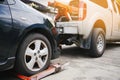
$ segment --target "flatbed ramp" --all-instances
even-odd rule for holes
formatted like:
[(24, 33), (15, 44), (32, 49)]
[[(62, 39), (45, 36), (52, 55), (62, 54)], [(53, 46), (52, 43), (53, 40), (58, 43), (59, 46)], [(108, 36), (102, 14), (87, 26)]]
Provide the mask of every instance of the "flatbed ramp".
[(45, 70), (42, 72), (36, 74), (29, 77), (22, 75), (18, 75), (16, 76), (22, 80), (39, 80), (45, 77), (58, 72), (62, 70), (62, 66), (59, 64), (54, 64), (50, 65), (50, 67), (46, 70)]

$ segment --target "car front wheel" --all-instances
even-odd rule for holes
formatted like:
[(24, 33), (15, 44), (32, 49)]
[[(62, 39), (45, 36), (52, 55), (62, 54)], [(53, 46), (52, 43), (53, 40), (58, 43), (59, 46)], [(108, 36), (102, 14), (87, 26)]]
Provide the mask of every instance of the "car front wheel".
[(17, 59), (16, 61), (15, 68), (18, 73), (29, 76), (30, 75), (37, 73), (44, 70), (45, 69), (49, 66), (51, 57), (51, 46), (49, 41), (44, 35), (36, 33), (35, 33), (28, 35), (22, 42), (19, 49), (16, 59)]

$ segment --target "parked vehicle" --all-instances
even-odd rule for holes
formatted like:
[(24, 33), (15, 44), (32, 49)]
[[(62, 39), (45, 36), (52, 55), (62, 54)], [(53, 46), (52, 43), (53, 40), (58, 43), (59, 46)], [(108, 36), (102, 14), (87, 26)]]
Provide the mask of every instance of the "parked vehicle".
[[(70, 45), (74, 43), (78, 46), (82, 48), (89, 49), (90, 51), (89, 55), (92, 57), (98, 57), (102, 56), (105, 50), (106, 44), (108, 42), (113, 42), (120, 41), (120, 7), (119, 3), (116, 2), (116, 0), (79, 0), (79, 3), (77, 9), (78, 7), (78, 14), (73, 15), (71, 10), (73, 9), (70, 5), (68, 6), (58, 3), (58, 5), (53, 3), (55, 5), (52, 7), (55, 7), (59, 9), (59, 13), (60, 11), (60, 9), (67, 11), (68, 9), (68, 13), (61, 14), (63, 13), (57, 14), (56, 21), (56, 26), (58, 30), (60, 39), (59, 43), (61, 44), (65, 44)], [(48, 5), (52, 6), (51, 3)], [(71, 12), (68, 16), (69, 11)], [(78, 1), (78, 0), (72, 0), (74, 1)], [(62, 15), (66, 15), (65, 17)], [(66, 17), (67, 19), (67, 20), (65, 19)]]
[(36, 73), (40, 71), (42, 71), (48, 67), (50, 63), (50, 60), (59, 57), (60, 53), (60, 52), (58, 49), (56, 40), (57, 34), (53, 20), (47, 16), (46, 16), (40, 12), (39, 12), (25, 4), (19, 0), (0, 0), (0, 71), (7, 70), (13, 68), (19, 73), (25, 75), (31, 75)]

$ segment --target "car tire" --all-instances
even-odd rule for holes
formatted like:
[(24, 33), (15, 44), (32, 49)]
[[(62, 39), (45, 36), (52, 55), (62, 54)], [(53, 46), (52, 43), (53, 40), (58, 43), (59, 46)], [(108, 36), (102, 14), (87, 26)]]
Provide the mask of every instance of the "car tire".
[(105, 50), (106, 44), (105, 33), (103, 29), (99, 28), (94, 28), (93, 31), (91, 39), (91, 43), (90, 52), (89, 56), (90, 54), (90, 56), (95, 58), (100, 57), (102, 56)]
[(32, 75), (44, 70), (49, 66), (51, 58), (51, 52), (52, 52), (50, 43), (48, 39), (43, 35), (38, 33), (35, 33), (28, 35), (22, 42), (20, 45), (16, 59), (15, 70), (20, 74), (28, 76)]

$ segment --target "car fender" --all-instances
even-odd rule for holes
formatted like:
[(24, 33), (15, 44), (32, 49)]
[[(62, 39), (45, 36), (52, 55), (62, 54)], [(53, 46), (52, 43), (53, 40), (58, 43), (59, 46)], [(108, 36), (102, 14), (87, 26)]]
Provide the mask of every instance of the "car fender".
[[(19, 34), (18, 38), (17, 38), (15, 42), (14, 40), (14, 46), (11, 48), (10, 53), (12, 53), (10, 56), (11, 57), (12, 56), (13, 57), (14, 55), (14, 58), (17, 54), (18, 49), (19, 51), (19, 47), (22, 42), (23, 40), (24, 42), (24, 38), (31, 33), (37, 32), (35, 33), (42, 33), (39, 31), (44, 30), (42, 34), (45, 33), (46, 33), (46, 35), (50, 37), (49, 41), (50, 39), (52, 43), (50, 44), (54, 45), (55, 44), (53, 40), (52, 42), (53, 38), (52, 33), (48, 27), (46, 25), (42, 24), (33, 24), (35, 25), (30, 25), (32, 26), (27, 27), (23, 30), (21, 30), (21, 32)], [(52, 46), (53, 48), (55, 47), (53, 46)], [(13, 53), (14, 51), (16, 53)]]

